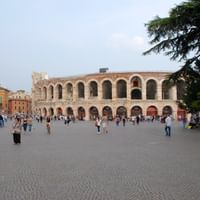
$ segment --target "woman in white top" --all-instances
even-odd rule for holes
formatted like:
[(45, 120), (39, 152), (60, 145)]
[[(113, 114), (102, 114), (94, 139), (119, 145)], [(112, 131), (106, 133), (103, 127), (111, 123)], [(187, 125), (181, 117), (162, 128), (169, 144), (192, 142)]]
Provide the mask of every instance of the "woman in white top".
[(165, 120), (165, 130), (166, 136), (171, 136), (171, 131), (172, 119), (170, 115), (168, 115)]
[(15, 144), (20, 144), (21, 142), (21, 126), (22, 128), (21, 118), (20, 117), (16, 117), (15, 121), (12, 128), (13, 138), (14, 145)]

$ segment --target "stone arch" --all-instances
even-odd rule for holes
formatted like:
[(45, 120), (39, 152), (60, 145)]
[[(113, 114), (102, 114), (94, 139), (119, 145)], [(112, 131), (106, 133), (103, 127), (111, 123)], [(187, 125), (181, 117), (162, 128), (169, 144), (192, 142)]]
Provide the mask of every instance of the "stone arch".
[(66, 110), (66, 114), (71, 116), (74, 115), (74, 112), (72, 107), (67, 107)]
[(157, 116), (158, 114), (158, 110), (156, 106), (151, 105), (151, 107), (150, 105), (147, 109), (146, 115), (149, 116)]
[(85, 98), (85, 86), (83, 82), (78, 82), (77, 84), (78, 98)]
[(67, 83), (65, 89), (66, 87), (66, 97), (67, 99), (71, 99), (73, 96), (73, 84), (70, 82)]
[(50, 116), (54, 116), (54, 110), (51, 106), (48, 110), (48, 112)]
[(43, 88), (42, 94), (43, 92), (43, 100), (47, 100), (47, 87), (45, 85)]
[(142, 88), (142, 77), (138, 75), (133, 75), (130, 79), (131, 88)]
[(49, 85), (48, 89), (48, 93), (49, 99), (50, 100), (54, 99), (54, 86), (53, 85)]
[(172, 99), (172, 84), (169, 83), (169, 81), (165, 80), (162, 82), (162, 99)]
[(182, 100), (185, 92), (186, 90), (186, 85), (184, 80), (178, 80), (176, 84), (177, 90), (177, 100)]
[(146, 99), (157, 99), (157, 82), (153, 79), (149, 79), (146, 83)]
[(127, 82), (125, 80), (119, 79), (121, 80), (118, 80), (116, 85), (117, 93), (117, 98), (127, 98)]
[(97, 97), (98, 95), (98, 85), (96, 81), (93, 80), (89, 82), (89, 96), (92, 97)]
[(80, 120), (84, 120), (85, 116), (86, 116), (85, 109), (81, 106), (79, 107), (78, 108), (78, 119)]
[(37, 88), (38, 99), (42, 99), (42, 88)]
[(63, 98), (63, 88), (62, 84), (58, 83), (55, 88), (56, 92), (57, 99), (59, 100)]
[(143, 112), (141, 107), (139, 106), (133, 106), (131, 109), (131, 116), (135, 116), (142, 115)]
[(131, 94), (131, 99), (142, 99), (142, 93), (140, 89), (132, 89)]
[(112, 108), (109, 106), (104, 106), (102, 110), (102, 116), (107, 116), (109, 120), (112, 120), (113, 119), (113, 115)]
[(109, 80), (104, 80), (102, 84), (102, 89), (103, 99), (112, 99), (112, 82)]
[(42, 114), (45, 118), (47, 115), (47, 110), (45, 106), (42, 111)]
[(38, 115), (39, 114), (39, 110), (40, 109), (36, 108), (34, 113), (36, 114), (34, 115)]
[(38, 110), (38, 113), (36, 114), (42, 115), (42, 111), (40, 107)]
[(93, 106), (91, 108), (90, 106), (89, 112), (89, 116), (90, 120), (95, 120), (99, 115), (99, 111), (98, 111), (97, 107)]
[(116, 115), (120, 116), (120, 117), (124, 116), (127, 117), (127, 111), (126, 107), (122, 106), (119, 106), (116, 111)]
[(62, 116), (63, 114), (63, 109), (61, 107), (57, 107), (56, 111), (57, 115), (58, 116)]
[(169, 115), (167, 114), (172, 115), (173, 111), (171, 106), (167, 105), (168, 106), (164, 106), (162, 110), (162, 115)]

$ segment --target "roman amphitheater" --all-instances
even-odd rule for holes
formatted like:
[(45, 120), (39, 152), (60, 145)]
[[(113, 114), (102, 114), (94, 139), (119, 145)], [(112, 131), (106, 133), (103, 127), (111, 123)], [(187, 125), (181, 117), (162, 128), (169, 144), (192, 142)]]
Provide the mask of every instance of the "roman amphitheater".
[(36, 114), (55, 116), (62, 115), (73, 115), (80, 119), (90, 120), (99, 115), (100, 116), (106, 115), (111, 119), (118, 115), (124, 115), (129, 118), (133, 115), (155, 116), (170, 113), (175, 118), (179, 117), (185, 114), (185, 111), (179, 108), (177, 102), (180, 101), (184, 91), (184, 82), (182, 81), (178, 82), (176, 86), (170, 86), (167, 84), (166, 77), (170, 72), (102, 72), (84, 75), (76, 76), (53, 78), (48, 78), (48, 74), (34, 72), (32, 75), (32, 91), (33, 113)]

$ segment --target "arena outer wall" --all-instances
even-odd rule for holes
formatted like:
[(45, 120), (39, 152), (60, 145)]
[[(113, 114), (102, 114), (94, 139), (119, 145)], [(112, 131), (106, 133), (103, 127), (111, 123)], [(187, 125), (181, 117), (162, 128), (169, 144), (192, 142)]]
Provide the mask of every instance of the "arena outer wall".
[(109, 118), (113, 118), (117, 115), (125, 115), (130, 118), (133, 115), (142, 115), (147, 116), (158, 115), (160, 116), (169, 113), (175, 118), (179, 117), (185, 114), (185, 111), (179, 109), (177, 103), (180, 99), (180, 97), (183, 92), (181, 87), (184, 83), (171, 87), (166, 84), (166, 77), (170, 72), (112, 72), (98, 73), (76, 76), (52, 78), (48, 78), (47, 73), (41, 73), (33, 72), (32, 77), (32, 109), (33, 113), (45, 116), (49, 115), (53, 116), (64, 115), (73, 115), (80, 119), (90, 120), (95, 118), (97, 115), (101, 116), (107, 114)]

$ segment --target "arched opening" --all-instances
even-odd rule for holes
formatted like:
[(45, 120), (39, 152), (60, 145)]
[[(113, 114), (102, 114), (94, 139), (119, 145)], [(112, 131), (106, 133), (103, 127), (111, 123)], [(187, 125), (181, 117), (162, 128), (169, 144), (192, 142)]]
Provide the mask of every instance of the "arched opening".
[(40, 88), (39, 87), (37, 91), (38, 93), (38, 99), (42, 99), (42, 89)]
[(155, 80), (149, 80), (146, 85), (146, 91), (147, 97), (146, 95), (147, 99), (156, 99), (157, 91), (157, 85)]
[(58, 117), (63, 115), (63, 111), (61, 107), (58, 107), (57, 110), (57, 115)]
[(133, 106), (131, 110), (131, 116), (135, 116), (142, 115), (142, 108), (138, 106)]
[(131, 80), (131, 88), (142, 88), (142, 83), (141, 79), (137, 76), (134, 76)]
[(90, 116), (90, 120), (95, 120), (99, 115), (98, 109), (97, 108), (93, 106), (93, 108), (92, 106), (89, 110)]
[(184, 81), (182, 80), (178, 80), (177, 85), (176, 83), (177, 91), (177, 100), (182, 100), (184, 95), (186, 91), (186, 85)]
[(47, 115), (47, 110), (44, 106), (43, 111), (43, 116), (46, 117)]
[(162, 99), (172, 99), (172, 84), (171, 84), (166, 80), (162, 82)]
[(149, 106), (147, 109), (147, 114), (145, 115), (150, 116), (157, 116), (158, 114), (158, 109), (154, 106)]
[(133, 89), (131, 92), (131, 99), (142, 99), (142, 94), (140, 89)]
[(79, 107), (78, 110), (78, 119), (80, 120), (84, 120), (85, 116), (85, 109), (83, 107)]
[(112, 83), (111, 82), (107, 80), (108, 81), (104, 81), (102, 87), (103, 85), (103, 99), (112, 99)]
[(117, 98), (127, 98), (127, 85), (126, 81), (123, 80), (119, 80), (117, 83)]
[(73, 111), (72, 107), (68, 107), (66, 110), (66, 114), (72, 116), (73, 115)]
[(118, 115), (120, 117), (125, 116), (123, 117), (127, 117), (127, 109), (123, 106), (121, 106), (117, 108), (116, 115)]
[(59, 84), (57, 86), (57, 97), (58, 99), (62, 99), (63, 96), (62, 91), (62, 86), (63, 85)]
[(73, 87), (71, 83), (68, 83), (66, 87), (66, 92), (67, 94), (66, 95), (67, 99), (71, 99), (73, 96)]
[(50, 116), (54, 116), (54, 109), (53, 108), (49, 108), (49, 114)]
[(169, 106), (165, 106), (162, 111), (162, 115), (166, 116), (167, 115), (172, 115), (172, 108)]
[(90, 97), (97, 97), (98, 95), (98, 86), (96, 82), (95, 81), (91, 81), (89, 85), (90, 91)]
[(81, 82), (79, 82), (78, 85), (78, 98), (84, 98), (85, 96), (85, 88), (83, 83)]
[(107, 116), (108, 120), (113, 120), (113, 115), (111, 107), (107, 106), (105, 106), (102, 111), (102, 116)]
[(47, 100), (47, 88), (45, 87), (43, 87), (43, 100)]
[(42, 115), (41, 107), (40, 109), (39, 107), (38, 112), (37, 114)]
[(54, 87), (51, 85), (50, 85), (48, 90), (49, 98), (50, 100), (54, 99)]

